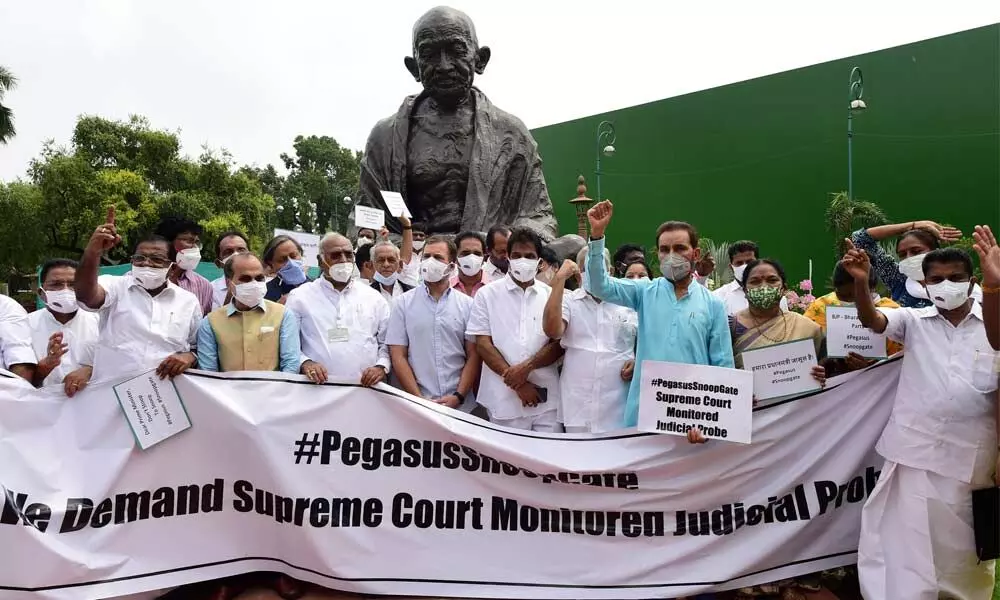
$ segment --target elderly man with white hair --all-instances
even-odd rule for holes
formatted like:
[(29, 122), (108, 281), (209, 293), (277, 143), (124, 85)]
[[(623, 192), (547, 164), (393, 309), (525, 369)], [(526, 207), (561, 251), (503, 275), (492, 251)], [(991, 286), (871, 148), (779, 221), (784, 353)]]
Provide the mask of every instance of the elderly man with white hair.
[[(585, 291), (587, 275), (585, 265), (589, 249), (585, 247), (577, 254), (577, 262), (565, 260), (551, 282), (552, 291), (544, 310), (543, 327), (545, 334), (553, 339), (559, 339), (565, 353), (560, 383), (561, 393), (560, 419), (568, 433), (599, 433), (623, 428), (625, 406), (635, 358), (634, 352), (638, 320), (636, 312), (627, 308), (604, 302)], [(574, 277), (581, 285), (568, 294), (564, 294), (566, 281)], [(612, 264), (609, 252), (604, 249), (605, 268), (612, 274)]]
[(328, 233), (320, 242), (319, 262), (322, 276), (295, 289), (287, 298), (286, 307), (298, 317), (302, 351), (304, 358), (301, 370), (310, 380), (318, 383), (326, 381), (327, 376), (357, 381), (366, 386), (372, 386), (384, 380), (390, 369), (390, 354), (385, 339), (390, 313), (389, 304), (377, 290), (354, 279), (355, 260), (353, 246), (349, 239), (338, 233)]
[(400, 249), (388, 241), (379, 241), (371, 248), (371, 260), (375, 271), (371, 287), (377, 291), (391, 304), (393, 300), (413, 288), (413, 284), (403, 282), (401, 276), (402, 265)]

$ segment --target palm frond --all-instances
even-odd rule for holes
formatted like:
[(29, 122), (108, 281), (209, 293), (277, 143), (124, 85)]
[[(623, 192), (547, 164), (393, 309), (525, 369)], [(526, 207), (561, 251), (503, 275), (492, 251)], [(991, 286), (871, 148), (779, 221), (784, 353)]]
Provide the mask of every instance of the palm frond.
[(16, 129), (14, 123), (13, 111), (10, 108), (0, 105), (0, 144), (6, 145), (8, 141), (14, 137), (16, 133)]
[(17, 79), (10, 70), (0, 65), (0, 98), (3, 98), (4, 92), (9, 91), (15, 88), (17, 84)]

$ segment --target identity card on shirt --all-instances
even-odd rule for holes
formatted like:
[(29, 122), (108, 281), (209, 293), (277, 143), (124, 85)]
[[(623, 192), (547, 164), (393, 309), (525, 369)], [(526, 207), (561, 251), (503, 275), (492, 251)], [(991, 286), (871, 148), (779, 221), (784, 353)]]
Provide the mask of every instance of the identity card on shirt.
[(355, 207), (355, 225), (359, 228), (367, 228), (372, 229), (377, 232), (384, 226), (385, 220), (385, 212), (379, 209), (359, 205)]
[(387, 191), (382, 190), (380, 193), (387, 206), (390, 215), (397, 218), (403, 216), (410, 218), (412, 217), (401, 194), (397, 192)]
[(781, 343), (742, 352), (743, 369), (753, 373), (754, 387), (754, 394), (758, 400), (771, 399), (820, 389), (821, 385), (812, 375), (811, 370), (817, 363), (816, 349), (813, 337), (789, 342)]
[(345, 327), (340, 326), (332, 328), (328, 331), (328, 341), (332, 343), (338, 343), (347, 342), (349, 339), (349, 330)]
[(191, 423), (181, 398), (172, 380), (159, 378), (153, 370), (118, 384), (112, 388), (139, 447), (144, 451), (157, 444), (191, 427)]

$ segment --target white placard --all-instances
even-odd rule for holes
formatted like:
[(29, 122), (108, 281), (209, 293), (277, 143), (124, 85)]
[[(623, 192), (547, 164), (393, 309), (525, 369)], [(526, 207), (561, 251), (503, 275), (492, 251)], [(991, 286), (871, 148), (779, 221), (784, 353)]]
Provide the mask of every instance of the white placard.
[(303, 252), (302, 260), (305, 266), (311, 268), (318, 267), (318, 262), (320, 235), (290, 230), (274, 229), (274, 236), (282, 235), (286, 235), (294, 239), (302, 246)]
[(172, 380), (159, 378), (153, 370), (112, 387), (139, 447), (145, 450), (191, 427), (191, 423), (182, 401)]
[(775, 398), (819, 389), (822, 385), (811, 375), (811, 369), (819, 362), (816, 353), (815, 341), (811, 338), (782, 343), (742, 352), (743, 369), (753, 373), (753, 384), (754, 396), (759, 400)]
[(401, 194), (397, 192), (387, 191), (382, 190), (380, 193), (387, 206), (389, 214), (394, 217), (405, 216), (407, 219), (412, 217)]
[(373, 229), (377, 234), (384, 225), (385, 221), (385, 214), (383, 210), (359, 205), (355, 207), (355, 225), (359, 228), (368, 228)]
[(885, 336), (878, 334), (862, 325), (858, 317), (856, 308), (828, 306), (826, 310), (827, 338), (827, 348), (828, 356), (842, 358), (853, 352), (867, 358), (887, 358)]
[(751, 440), (752, 426), (753, 374), (741, 370), (707, 366), (653, 361), (642, 361), (638, 427), (642, 431), (684, 436), (694, 427), (699, 427), (706, 438), (749, 444)]

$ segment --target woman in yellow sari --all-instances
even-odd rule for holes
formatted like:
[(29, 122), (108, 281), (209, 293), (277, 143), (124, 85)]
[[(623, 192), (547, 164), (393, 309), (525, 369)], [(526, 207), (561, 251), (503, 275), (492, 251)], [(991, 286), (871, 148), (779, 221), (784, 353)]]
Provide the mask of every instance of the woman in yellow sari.
[[(782, 311), (780, 302), (786, 291), (785, 274), (780, 264), (767, 258), (748, 263), (743, 274), (742, 286), (749, 304), (748, 308), (730, 317), (734, 356), (737, 368), (742, 368), (742, 353), (757, 348), (804, 339), (813, 339), (818, 357), (823, 357), (823, 329), (812, 321), (794, 312)], [(823, 582), (829, 579), (835, 581), (843, 576), (838, 572), (823, 572), (724, 593), (718, 597), (730, 600), (837, 600), (837, 596), (823, 586)], [(825, 369), (821, 364), (813, 367), (812, 375), (821, 383), (825, 383)]]

